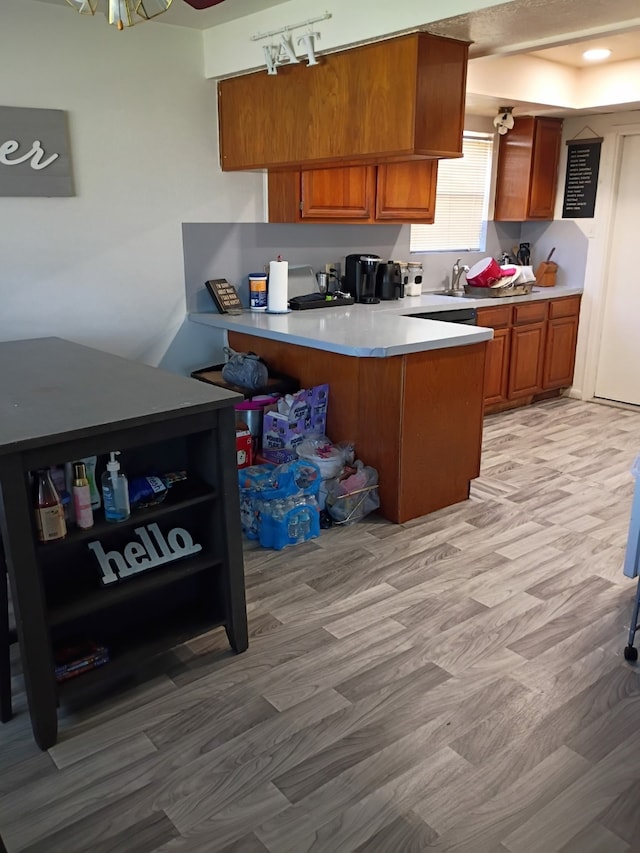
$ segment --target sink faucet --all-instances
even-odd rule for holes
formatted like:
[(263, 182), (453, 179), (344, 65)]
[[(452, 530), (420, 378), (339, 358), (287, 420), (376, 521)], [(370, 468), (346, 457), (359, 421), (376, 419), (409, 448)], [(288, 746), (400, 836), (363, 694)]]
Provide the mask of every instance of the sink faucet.
[(459, 257), (454, 264), (452, 270), (450, 291), (458, 291), (462, 292), (462, 287), (460, 283), (460, 279), (463, 273), (469, 272), (469, 265), (461, 265), (461, 260)]

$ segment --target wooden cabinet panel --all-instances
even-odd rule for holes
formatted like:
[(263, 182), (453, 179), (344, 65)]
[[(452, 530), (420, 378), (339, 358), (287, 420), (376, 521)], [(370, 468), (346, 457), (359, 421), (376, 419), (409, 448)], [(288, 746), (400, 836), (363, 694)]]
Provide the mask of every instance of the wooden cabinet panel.
[(544, 321), (547, 316), (547, 302), (543, 301), (532, 302), (515, 305), (513, 309), (513, 324), (518, 325), (527, 324)]
[(218, 82), (218, 99), (221, 164), (223, 170), (322, 166), (461, 156), (468, 43), (423, 33), (414, 33), (320, 56), (319, 64), (310, 69), (305, 62), (281, 66), (276, 75), (267, 75), (264, 70), (223, 80)]
[(484, 377), (484, 404), (488, 405), (506, 401), (508, 388), (510, 347), (511, 330), (507, 328), (495, 329), (493, 339), (487, 343), (487, 348)]
[[(401, 521), (431, 512), (442, 506), (465, 500), (469, 495), (469, 481), (479, 475), (480, 469), (483, 405), (479, 389), (482, 382), (485, 357), (485, 343), (408, 354), (402, 357), (404, 364), (404, 386), (400, 441), (393, 465), (400, 465), (400, 482), (404, 485), (399, 495), (399, 509), (396, 521)], [(366, 454), (363, 446), (356, 441), (356, 446), (361, 447), (363, 459), (374, 459), (381, 443), (376, 434), (377, 420), (367, 418), (365, 427), (370, 445)], [(387, 399), (384, 389), (379, 385), (370, 389), (376, 398)], [(385, 479), (380, 471), (380, 484)]]
[(580, 312), (581, 297), (577, 295), (576, 296), (566, 297), (554, 300), (549, 303), (549, 320), (565, 317), (578, 317)]
[(363, 165), (289, 172), (268, 172), (269, 222), (333, 222), (354, 223), (399, 222), (432, 223), (434, 219), (437, 172), (437, 163), (433, 161), (413, 161), (374, 166)]
[(542, 385), (545, 390), (570, 386), (573, 379), (578, 326), (578, 316), (563, 317), (549, 321), (546, 340), (543, 379)]
[(549, 220), (553, 219), (554, 213), (557, 184), (557, 177), (562, 123), (555, 119), (539, 118), (536, 121), (532, 168), (527, 215), (527, 219), (536, 219)]
[(396, 163), (378, 166), (377, 172), (375, 216), (377, 220), (404, 221), (415, 223), (433, 223), (435, 214), (437, 171), (437, 161), (416, 161), (405, 163)]
[(495, 329), (510, 326), (512, 317), (512, 306), (505, 305), (488, 308), (479, 308), (477, 312), (477, 325)]
[(495, 221), (553, 220), (557, 184), (557, 176), (562, 127), (562, 120), (553, 118), (516, 117), (513, 130), (500, 137), (494, 216)]
[(545, 338), (545, 322), (525, 326), (513, 327), (511, 339), (511, 352), (509, 376), (508, 398), (513, 399), (529, 396), (539, 392), (542, 386), (542, 374)]
[(370, 220), (374, 214), (375, 196), (375, 166), (353, 166), (343, 168), (329, 169), (305, 170), (301, 172), (301, 183), (300, 188), (301, 196), (300, 215), (302, 220), (315, 219), (355, 219)]

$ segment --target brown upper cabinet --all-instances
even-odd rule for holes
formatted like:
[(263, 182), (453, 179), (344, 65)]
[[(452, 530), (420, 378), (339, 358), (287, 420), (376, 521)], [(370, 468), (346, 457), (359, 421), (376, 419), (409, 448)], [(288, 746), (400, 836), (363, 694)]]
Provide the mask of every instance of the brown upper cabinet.
[(367, 165), (288, 172), (270, 171), (268, 180), (269, 196), (269, 222), (336, 222), (366, 224), (395, 222), (434, 223), (437, 171), (437, 160), (420, 160), (406, 163), (393, 163), (376, 166)]
[(282, 169), (381, 163), (462, 156), (462, 141), (468, 49), (467, 43), (424, 33), (415, 33), (321, 56), (319, 65), (310, 67), (303, 63), (280, 66), (276, 75), (267, 75), (266, 70), (218, 81), (218, 99), (221, 166), (223, 170)]
[(553, 220), (557, 186), (558, 168), (563, 119), (534, 117), (516, 117), (513, 130), (500, 137), (498, 159), (494, 221)]

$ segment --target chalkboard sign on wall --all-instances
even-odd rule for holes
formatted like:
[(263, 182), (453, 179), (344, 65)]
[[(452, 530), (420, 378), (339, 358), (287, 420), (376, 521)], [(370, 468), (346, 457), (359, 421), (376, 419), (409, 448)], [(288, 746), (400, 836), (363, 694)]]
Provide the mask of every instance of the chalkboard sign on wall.
[(602, 138), (585, 139), (567, 141), (568, 149), (562, 218), (592, 218), (594, 214)]

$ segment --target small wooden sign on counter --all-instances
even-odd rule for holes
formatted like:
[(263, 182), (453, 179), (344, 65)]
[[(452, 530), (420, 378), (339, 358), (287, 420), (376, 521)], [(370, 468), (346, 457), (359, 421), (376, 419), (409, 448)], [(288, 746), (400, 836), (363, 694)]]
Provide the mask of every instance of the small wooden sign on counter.
[(243, 307), (235, 287), (229, 283), (226, 279), (213, 279), (206, 282), (206, 286), (217, 308), (220, 313), (239, 314), (243, 313)]

